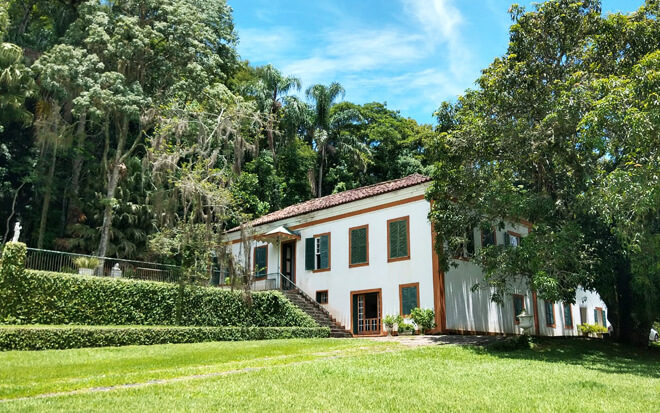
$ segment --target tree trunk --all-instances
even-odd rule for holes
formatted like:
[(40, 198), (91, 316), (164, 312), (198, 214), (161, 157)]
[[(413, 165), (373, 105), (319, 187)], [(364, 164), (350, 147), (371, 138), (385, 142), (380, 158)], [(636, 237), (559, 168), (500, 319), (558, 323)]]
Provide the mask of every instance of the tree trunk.
[(119, 177), (119, 171), (120, 165), (116, 163), (109, 172), (108, 183), (108, 187), (105, 200), (106, 202), (103, 218), (101, 237), (98, 252), (98, 257), (106, 257), (109, 238), (112, 222), (112, 210)]
[(67, 217), (67, 226), (76, 223), (80, 214), (78, 209), (79, 201), (80, 177), (82, 169), (83, 161), (84, 144), (86, 136), (85, 134), (86, 120), (86, 112), (81, 115), (75, 132), (76, 140), (76, 145), (73, 163), (72, 166), (71, 189), (69, 192), (68, 210)]
[(43, 200), (38, 237), (37, 248), (42, 249), (43, 245), (49, 209), (49, 204), (51, 199), (53, 182), (57, 156), (57, 148), (55, 143), (52, 149), (52, 157), (46, 179), (45, 191)]
[(322, 153), (319, 171), (318, 188), (318, 196), (316, 197), (320, 198), (322, 195), (322, 185), (323, 169), (325, 157), (325, 152), (326, 147), (324, 143), (322, 149)]

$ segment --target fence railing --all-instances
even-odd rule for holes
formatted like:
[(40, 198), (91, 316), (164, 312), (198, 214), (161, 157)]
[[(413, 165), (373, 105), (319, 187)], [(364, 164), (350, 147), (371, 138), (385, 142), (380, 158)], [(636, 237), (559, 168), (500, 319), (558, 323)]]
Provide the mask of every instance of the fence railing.
[[(180, 268), (176, 266), (157, 263), (113, 258), (103, 258), (67, 252), (27, 248), (26, 269), (56, 272), (73, 273), (81, 273), (89, 275), (121, 277), (162, 282), (178, 282), (181, 276)], [(83, 258), (96, 258), (99, 263), (95, 268), (88, 269), (80, 268), (75, 264), (74, 259)]]

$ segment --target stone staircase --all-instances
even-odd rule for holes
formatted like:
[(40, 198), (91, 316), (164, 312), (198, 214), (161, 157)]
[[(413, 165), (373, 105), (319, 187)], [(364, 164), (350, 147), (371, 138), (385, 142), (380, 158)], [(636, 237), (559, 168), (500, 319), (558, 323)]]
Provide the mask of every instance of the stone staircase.
[(290, 290), (282, 290), (282, 292), (291, 302), (302, 310), (315, 320), (320, 327), (330, 327), (330, 337), (337, 338), (344, 338), (353, 337), (353, 335), (331, 316), (321, 305), (302, 294), (296, 289)]

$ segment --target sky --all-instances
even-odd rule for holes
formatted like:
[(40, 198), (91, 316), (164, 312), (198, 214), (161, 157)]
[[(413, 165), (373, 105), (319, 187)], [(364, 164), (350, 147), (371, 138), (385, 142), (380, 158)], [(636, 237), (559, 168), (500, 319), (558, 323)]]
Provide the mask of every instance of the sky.
[[(272, 64), (285, 75), (295, 75), (303, 81), (301, 97), (308, 86), (319, 83), (327, 85), (336, 80), (346, 89), (344, 100), (359, 104), (386, 101), (388, 108), (423, 123), (435, 124), (433, 113), (443, 101), (454, 101), (465, 89), (472, 88), (482, 69), (506, 52), (510, 19), (508, 8), (515, 0), (238, 0), (227, 0), (233, 11), (234, 22), (239, 38), (238, 53), (253, 65)], [(621, 11), (627, 13), (635, 10), (643, 4), (644, 0), (602, 0), (603, 13)], [(533, 1), (517, 0), (529, 10), (534, 10)]]

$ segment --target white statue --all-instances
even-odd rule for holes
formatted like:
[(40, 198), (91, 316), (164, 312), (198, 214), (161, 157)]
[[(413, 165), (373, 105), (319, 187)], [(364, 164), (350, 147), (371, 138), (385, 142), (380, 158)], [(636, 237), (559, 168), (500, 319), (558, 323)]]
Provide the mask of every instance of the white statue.
[(20, 232), (22, 228), (19, 221), (18, 220), (15, 224), (13, 237), (12, 242), (18, 242), (20, 234)]

